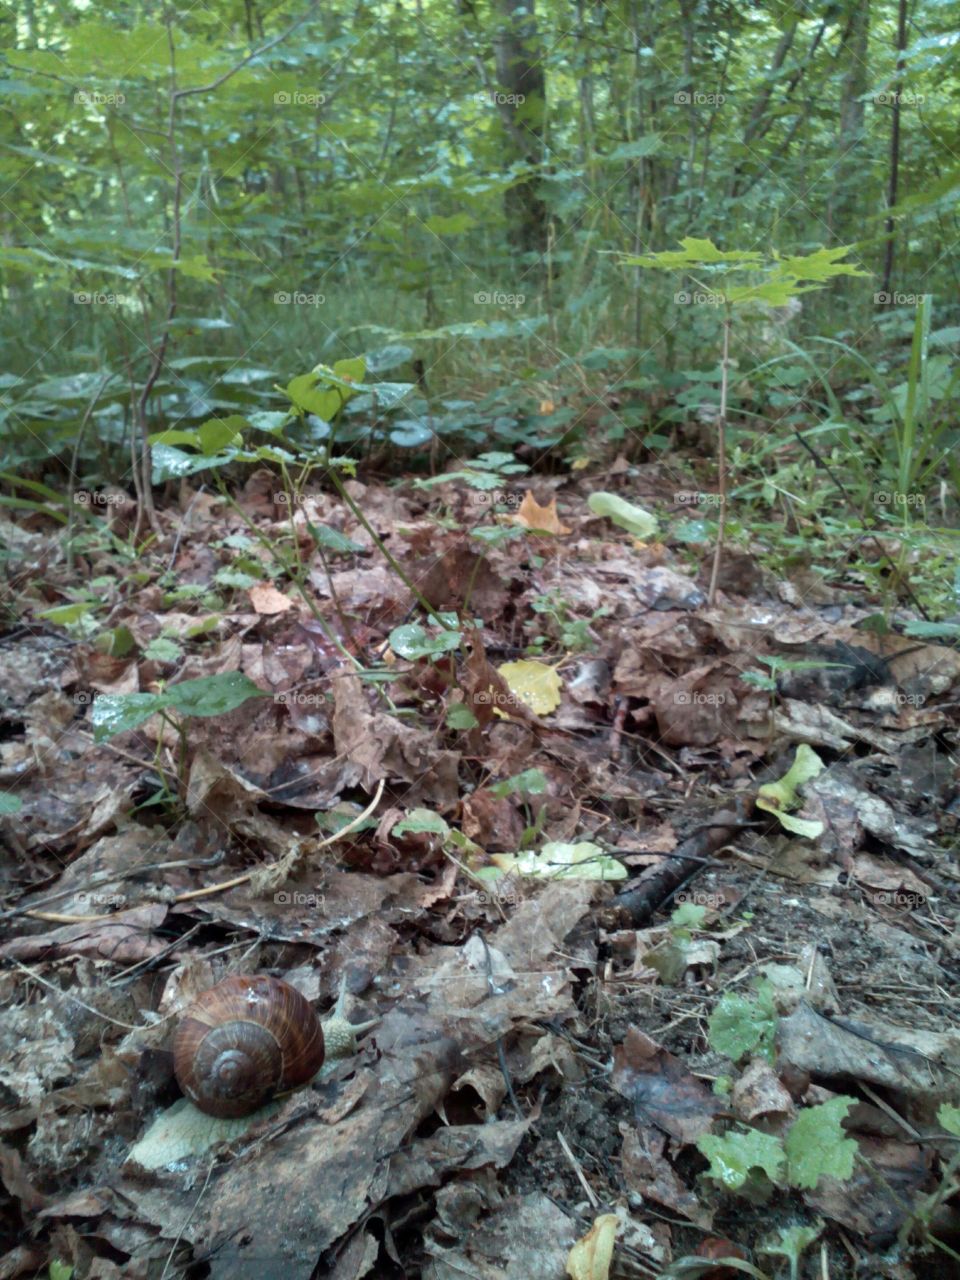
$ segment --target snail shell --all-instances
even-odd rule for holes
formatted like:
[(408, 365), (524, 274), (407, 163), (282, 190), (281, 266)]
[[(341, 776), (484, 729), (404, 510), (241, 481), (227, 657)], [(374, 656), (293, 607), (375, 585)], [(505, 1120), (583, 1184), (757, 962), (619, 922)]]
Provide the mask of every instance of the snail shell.
[(230, 976), (198, 997), (178, 1026), (174, 1040), (174, 1066), (176, 1078), (185, 1096), (200, 1110), (212, 1116), (229, 1118), (245, 1116), (277, 1097), (304, 1086), (315, 1076), (324, 1062), (324, 1036), (320, 1021), (311, 1004), (289, 984), (267, 975)]

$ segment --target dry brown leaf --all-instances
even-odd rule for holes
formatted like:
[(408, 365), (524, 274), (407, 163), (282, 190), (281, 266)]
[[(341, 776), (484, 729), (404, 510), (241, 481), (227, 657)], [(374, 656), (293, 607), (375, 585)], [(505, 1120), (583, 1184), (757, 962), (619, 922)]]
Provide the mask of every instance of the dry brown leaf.
[(532, 531), (563, 535), (571, 533), (571, 529), (561, 523), (557, 509), (557, 499), (553, 498), (546, 507), (538, 504), (531, 490), (527, 490), (517, 513), (511, 517), (512, 521)]
[(278, 590), (272, 583), (266, 582), (257, 584), (249, 589), (247, 593), (257, 614), (270, 616), (284, 613), (294, 607), (294, 602), (287, 596)]

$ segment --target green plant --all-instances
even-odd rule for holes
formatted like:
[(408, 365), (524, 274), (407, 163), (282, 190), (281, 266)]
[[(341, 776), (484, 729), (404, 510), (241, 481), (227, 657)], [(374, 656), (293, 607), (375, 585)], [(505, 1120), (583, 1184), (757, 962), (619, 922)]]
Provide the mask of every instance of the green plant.
[(589, 650), (595, 646), (596, 640), (591, 631), (593, 623), (609, 614), (609, 608), (603, 606), (593, 611), (588, 618), (577, 618), (572, 612), (572, 608), (559, 591), (554, 590), (540, 594), (531, 601), (531, 609), (546, 622), (547, 632), (533, 635), (526, 650), (532, 654), (542, 654), (552, 639), (567, 653), (577, 653)]
[[(702, 292), (702, 300), (721, 316), (722, 351), (720, 369), (720, 396), (716, 422), (719, 523), (707, 602), (714, 603), (726, 530), (728, 481), (726, 452), (731, 333), (735, 308), (749, 306), (783, 307), (794, 301), (799, 294), (822, 288), (830, 279), (841, 275), (856, 276), (868, 274), (859, 268), (838, 261), (850, 252), (850, 246), (820, 249), (810, 255), (782, 257), (776, 253), (769, 257), (753, 251), (720, 251), (710, 240), (688, 237), (681, 241), (682, 249), (638, 256), (620, 254), (622, 265), (653, 269), (679, 271), (690, 277)], [(755, 279), (746, 283), (729, 283), (743, 272)], [(676, 301), (687, 303), (692, 299), (686, 293), (676, 294)]]

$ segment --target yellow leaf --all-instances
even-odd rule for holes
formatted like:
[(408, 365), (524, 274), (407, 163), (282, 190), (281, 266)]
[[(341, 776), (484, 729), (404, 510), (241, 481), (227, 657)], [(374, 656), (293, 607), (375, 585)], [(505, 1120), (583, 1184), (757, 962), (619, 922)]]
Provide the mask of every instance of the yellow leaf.
[(575, 1243), (568, 1256), (566, 1267), (567, 1274), (574, 1280), (608, 1280), (618, 1224), (617, 1216), (612, 1214), (598, 1216), (588, 1233)]
[(513, 517), (514, 522), (528, 529), (556, 534), (566, 534), (572, 531), (561, 523), (558, 515), (556, 498), (552, 499), (549, 505), (545, 507), (538, 504), (531, 491), (527, 490), (517, 514)]
[(539, 716), (545, 716), (560, 706), (562, 681), (554, 668), (531, 660), (522, 660), (504, 664), (497, 669), (506, 682), (511, 692), (531, 711)]
[(555, 406), (553, 401), (549, 399), (543, 399), (539, 405), (539, 413), (542, 415), (548, 415), (554, 412)]

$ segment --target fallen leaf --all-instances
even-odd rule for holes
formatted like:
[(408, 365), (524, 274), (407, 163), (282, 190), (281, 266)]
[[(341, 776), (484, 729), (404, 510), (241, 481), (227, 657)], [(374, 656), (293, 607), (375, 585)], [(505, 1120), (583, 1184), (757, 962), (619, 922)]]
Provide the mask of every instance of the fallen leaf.
[(513, 522), (533, 531), (550, 533), (560, 535), (567, 534), (572, 531), (560, 522), (557, 510), (557, 502), (555, 497), (546, 507), (539, 506), (531, 490), (527, 490), (520, 507), (512, 518)]

